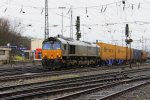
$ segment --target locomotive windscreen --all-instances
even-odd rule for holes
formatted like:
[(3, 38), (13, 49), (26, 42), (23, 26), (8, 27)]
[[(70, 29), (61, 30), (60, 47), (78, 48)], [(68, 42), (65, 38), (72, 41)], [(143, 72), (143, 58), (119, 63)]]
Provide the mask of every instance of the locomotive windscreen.
[(50, 41), (43, 43), (43, 49), (48, 50), (55, 50), (60, 49), (60, 43), (57, 41)]

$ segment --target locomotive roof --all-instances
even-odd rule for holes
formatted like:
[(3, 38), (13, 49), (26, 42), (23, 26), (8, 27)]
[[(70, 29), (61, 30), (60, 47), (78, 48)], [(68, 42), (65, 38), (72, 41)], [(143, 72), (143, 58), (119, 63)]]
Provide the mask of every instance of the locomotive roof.
[(57, 39), (63, 43), (64, 44), (68, 44), (66, 43), (73, 45), (77, 45), (90, 46), (95, 47), (99, 45), (92, 43), (83, 41), (79, 41), (72, 39), (65, 39), (58, 37)]

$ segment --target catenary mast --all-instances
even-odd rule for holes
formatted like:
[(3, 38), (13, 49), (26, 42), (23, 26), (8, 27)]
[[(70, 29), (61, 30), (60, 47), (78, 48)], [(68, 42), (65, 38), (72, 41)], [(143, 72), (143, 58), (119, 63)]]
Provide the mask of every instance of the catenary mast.
[(49, 28), (48, 15), (48, 0), (45, 0), (45, 38), (46, 40), (49, 36)]

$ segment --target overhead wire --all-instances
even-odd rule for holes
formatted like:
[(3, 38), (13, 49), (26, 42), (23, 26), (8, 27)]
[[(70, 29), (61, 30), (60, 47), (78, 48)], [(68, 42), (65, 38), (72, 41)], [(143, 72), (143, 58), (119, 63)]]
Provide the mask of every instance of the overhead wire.
[[(109, 5), (120, 3), (123, 1), (121, 0), (122, 1), (118, 1), (110, 3), (104, 4), (97, 6), (93, 6), (81, 7), (71, 8), (74, 9), (78, 9), (85, 8), (86, 10), (86, 15), (87, 13), (88, 8), (91, 8), (102, 7), (102, 8), (101, 11), (101, 12), (105, 12), (107, 8), (108, 4)], [(39, 8), (41, 9), (41, 15), (43, 12), (44, 8), (43, 7), (29, 6), (23, 6), (26, 7), (36, 8), (34, 9)], [(51, 9), (59, 9), (57, 8), (48, 8)], [(4, 12), (6, 12), (7, 9), (6, 8)], [(60, 14), (56, 14), (55, 12), (55, 14), (60, 16)], [(105, 4), (105, 8), (104, 9), (103, 7)], [(21, 6), (21, 10), (22, 12), (22, 8)], [(89, 16), (88, 14), (87, 16)], [(125, 1), (126, 1), (127, 0), (125, 0)], [(133, 7), (133, 4), (132, 5)], [(70, 8), (69, 7), (69, 9), (70, 9)]]
[[(95, 8), (101, 8), (101, 12), (106, 12), (107, 9), (109, 5), (116, 4), (114, 5), (119, 5), (120, 2), (120, 6), (122, 1), (123, 0), (115, 2), (114, 2), (106, 4), (104, 4), (96, 6), (91, 6), (81, 7), (77, 7), (71, 8), (76, 10), (81, 9), (86, 9), (86, 14), (88, 14), (88, 9)], [(41, 15), (43, 12), (44, 8), (43, 7), (33, 6), (23, 6), (24, 8), (28, 7), (36, 9), (40, 9), (41, 11)], [(132, 5), (131, 8), (132, 10), (136, 8), (134, 6), (136, 5), (138, 8), (139, 9), (143, 8), (141, 6), (142, 3), (138, 4), (129, 3)], [(143, 22), (143, 24), (150, 24), (149, 22)], [(59, 8), (49, 8), (50, 10), (57, 9)], [(54, 12), (53, 13), (60, 16), (62, 15)], [(4, 12), (6, 12), (8, 8), (5, 8)], [(23, 10), (22, 6), (20, 12), (22, 12), (22, 8)], [(135, 24), (137, 23), (135, 23), (133, 21), (132, 25), (133, 23)], [(112, 24), (112, 25), (116, 25), (117, 23), (116, 24)], [(125, 9), (127, 6), (123, 9), (125, 10)], [(125, 23), (121, 23), (119, 24), (123, 24)], [(105, 16), (106, 18), (106, 13)], [(127, 0), (126, 2), (128, 2)], [(88, 16), (89, 18), (89, 15)]]
[[(105, 9), (103, 10), (106, 10), (107, 6), (112, 5), (123, 1), (121, 0), (120, 1), (114, 2), (109, 3), (95, 6), (91, 6), (81, 7), (72, 7), (72, 9), (83, 9), (96, 8), (100, 7), (105, 6)], [(24, 5), (24, 7), (27, 7), (35, 9), (43, 9), (45, 7), (40, 6), (42, 7), (38, 6), (30, 6)], [(56, 10), (60, 8), (56, 7), (54, 8), (49, 8), (47, 9), (52, 10), (56, 9)], [(18, 8), (18, 5), (14, 5), (12, 6), (17, 6)], [(6, 3), (2, 2), (5, 4), (6, 4)], [(66, 8), (69, 9), (71, 8)], [(8, 5), (9, 4), (7, 4), (7, 5)], [(20, 6), (20, 5), (19, 4), (19, 6)]]

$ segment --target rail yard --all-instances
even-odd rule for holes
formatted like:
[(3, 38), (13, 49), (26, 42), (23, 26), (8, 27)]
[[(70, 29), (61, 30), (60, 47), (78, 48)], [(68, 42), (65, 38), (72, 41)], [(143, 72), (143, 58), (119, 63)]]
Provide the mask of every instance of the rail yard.
[(87, 0), (13, 0), (2, 0), (0, 3), (0, 100), (150, 100), (150, 33), (150, 25), (149, 12), (150, 8), (148, 0)]
[[(143, 64), (139, 66), (135, 65), (132, 65), (132, 70), (129, 65), (116, 66), (110, 67), (106, 66), (98, 67), (77, 68), (71, 69), (65, 69), (57, 71), (56, 70), (49, 72), (49, 70), (42, 69), (42, 66), (37, 66), (36, 65), (37, 69), (32, 66), (25, 66), (28, 68), (22, 68), (17, 67), (17, 71), (16, 68), (4, 68), (1, 69), (0, 82), (1, 87), (0, 89), (1, 93), (0, 94), (0, 98), (3, 100), (9, 99), (13, 100), (20, 99), (20, 100), (25, 99), (39, 100), (43, 99), (54, 100), (69, 100), (67, 99), (74, 100), (80, 100), (86, 99), (84, 100), (95, 99), (106, 100), (120, 98), (126, 94), (130, 92), (133, 93), (136, 89), (136, 91), (142, 87), (145, 87), (149, 85), (149, 72), (150, 68), (148, 63), (143, 63)], [(5, 73), (6, 69), (10, 72), (9, 73)], [(144, 97), (146, 95), (143, 95), (144, 98), (148, 98), (149, 97)], [(33, 71), (29, 70), (30, 67)], [(42, 71), (36, 71), (40, 69)], [(24, 70), (19, 70), (20, 68)], [(17, 72), (20, 71), (20, 73)], [(136, 96), (133, 97), (136, 98)]]

